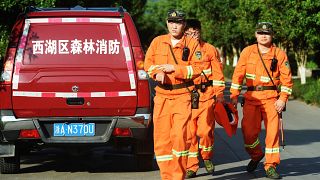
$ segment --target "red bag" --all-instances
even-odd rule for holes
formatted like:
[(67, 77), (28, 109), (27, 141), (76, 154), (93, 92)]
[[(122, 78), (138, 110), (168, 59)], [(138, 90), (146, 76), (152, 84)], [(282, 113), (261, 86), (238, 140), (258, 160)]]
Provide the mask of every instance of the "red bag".
[(230, 103), (224, 103), (218, 102), (215, 104), (214, 111), (215, 119), (217, 123), (225, 129), (226, 134), (230, 137), (232, 137), (232, 135), (236, 134), (237, 127), (238, 125), (238, 121), (239, 117), (238, 116), (238, 112), (236, 108)]

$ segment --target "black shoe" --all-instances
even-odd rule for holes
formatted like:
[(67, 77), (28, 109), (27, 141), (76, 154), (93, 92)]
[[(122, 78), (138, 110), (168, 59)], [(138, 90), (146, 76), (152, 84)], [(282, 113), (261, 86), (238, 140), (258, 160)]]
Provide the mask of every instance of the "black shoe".
[(214, 172), (215, 168), (214, 164), (210, 161), (212, 160), (204, 160), (204, 165), (207, 172), (211, 174)]
[(280, 176), (276, 171), (275, 167), (271, 167), (273, 166), (269, 167), (267, 171), (266, 172), (266, 177), (270, 179), (281, 179)]
[(253, 172), (257, 167), (259, 163), (264, 157), (264, 155), (262, 155), (259, 160), (256, 161), (252, 160), (250, 161), (246, 168), (247, 172)]
[(186, 179), (195, 178), (196, 176), (196, 172), (195, 172), (191, 170), (187, 170), (186, 175)]

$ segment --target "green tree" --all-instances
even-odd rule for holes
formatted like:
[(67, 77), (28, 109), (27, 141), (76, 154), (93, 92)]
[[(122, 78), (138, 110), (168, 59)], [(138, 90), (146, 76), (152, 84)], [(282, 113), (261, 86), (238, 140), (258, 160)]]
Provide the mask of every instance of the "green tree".
[(320, 34), (318, 31), (320, 28), (320, 1), (304, 0), (306, 1), (293, 1), (287, 2), (286, 7), (285, 15), (287, 18), (287, 27), (286, 25), (287, 40), (289, 41), (294, 53), (300, 73), (301, 77), (301, 84), (306, 84), (306, 78), (305, 73), (306, 69), (306, 65), (308, 58), (309, 53), (319, 44), (320, 38)]

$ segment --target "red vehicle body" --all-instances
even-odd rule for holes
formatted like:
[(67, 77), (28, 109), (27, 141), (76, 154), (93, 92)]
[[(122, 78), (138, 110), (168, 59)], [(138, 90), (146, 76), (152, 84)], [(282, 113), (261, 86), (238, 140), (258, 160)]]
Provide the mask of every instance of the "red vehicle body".
[(143, 68), (144, 55), (136, 28), (129, 14), (121, 8), (85, 8), (78, 6), (74, 8), (50, 8), (46, 9), (30, 8), (22, 15), (18, 17), (11, 34), (1, 74), (0, 105), (0, 169), (2, 173), (17, 173), (20, 168), (20, 154), (28, 149), (40, 146), (53, 146), (71, 149), (82, 147), (104, 146), (109, 144), (132, 145), (132, 151), (140, 162), (137, 166), (143, 169), (150, 169), (153, 160), (151, 114), (150, 105), (150, 90), (147, 75)]

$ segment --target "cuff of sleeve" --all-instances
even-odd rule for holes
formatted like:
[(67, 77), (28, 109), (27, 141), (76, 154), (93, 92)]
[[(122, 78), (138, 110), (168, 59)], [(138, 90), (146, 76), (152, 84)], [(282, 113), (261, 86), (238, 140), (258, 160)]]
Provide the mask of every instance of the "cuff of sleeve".
[(175, 68), (174, 74), (175, 78), (177, 78), (184, 79), (183, 74), (182, 66), (174, 65), (174, 70)]
[(151, 75), (151, 78), (155, 80), (156, 78), (156, 74), (163, 71), (160, 70), (158, 70), (154, 71)]
[(231, 94), (230, 97), (230, 99), (238, 99), (238, 95), (235, 95)]
[(220, 93), (216, 95), (218, 98), (223, 98), (224, 97), (223, 93)]
[(286, 102), (288, 101), (288, 95), (282, 94), (281, 94), (279, 98), (279, 100), (283, 100), (281, 101)]

